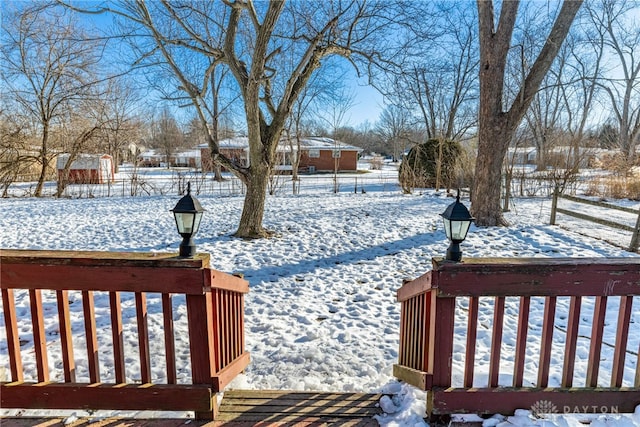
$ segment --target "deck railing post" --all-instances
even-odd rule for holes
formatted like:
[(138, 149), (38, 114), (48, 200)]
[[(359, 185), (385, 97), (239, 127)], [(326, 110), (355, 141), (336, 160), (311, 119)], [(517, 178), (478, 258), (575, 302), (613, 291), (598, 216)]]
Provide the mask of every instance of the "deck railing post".
[[(189, 330), (190, 353), (192, 369), (192, 380), (194, 384), (209, 384), (213, 385), (213, 376), (215, 373), (214, 360), (213, 356), (214, 352), (214, 347), (213, 336), (214, 332), (213, 321), (213, 308), (211, 299), (204, 293), (201, 295), (187, 295), (186, 299)], [(215, 399), (212, 399), (212, 406), (213, 410), (210, 412), (195, 412), (196, 419), (202, 420), (213, 419), (216, 411)]]

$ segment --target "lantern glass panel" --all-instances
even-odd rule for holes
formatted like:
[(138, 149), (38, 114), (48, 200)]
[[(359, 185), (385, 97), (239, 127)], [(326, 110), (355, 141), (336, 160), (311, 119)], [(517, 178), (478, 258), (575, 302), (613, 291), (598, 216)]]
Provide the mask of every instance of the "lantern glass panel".
[(451, 229), (450, 220), (446, 218), (443, 217), (444, 228), (445, 230), (446, 236), (448, 240), (451, 240)]
[(471, 221), (457, 220), (450, 220), (446, 218), (443, 218), (444, 226), (446, 235), (449, 240), (454, 241), (463, 241), (466, 237), (467, 234), (470, 227)]
[(203, 214), (203, 212), (196, 212), (193, 224), (193, 234), (197, 233), (199, 229), (200, 224)]
[(453, 240), (463, 241), (465, 239), (470, 226), (471, 221), (451, 221), (451, 234), (450, 239)]
[[(182, 213), (174, 212), (177, 227), (180, 234), (194, 234), (194, 219), (195, 213)], [(199, 218), (198, 221), (199, 224)]]

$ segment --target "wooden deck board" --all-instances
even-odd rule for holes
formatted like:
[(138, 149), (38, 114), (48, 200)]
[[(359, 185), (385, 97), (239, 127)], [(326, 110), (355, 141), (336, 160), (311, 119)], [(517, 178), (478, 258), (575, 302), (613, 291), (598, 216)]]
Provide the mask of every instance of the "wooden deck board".
[(382, 413), (378, 403), (383, 394), (346, 393), (244, 390), (231, 390), (224, 393), (216, 421), (198, 421), (191, 419), (138, 419), (111, 417), (102, 419), (89, 417), (81, 418), (70, 424), (64, 424), (70, 420), (64, 417), (50, 417), (32, 418), (28, 417), (0, 418), (0, 426), (5, 427), (158, 427), (255, 427), (277, 426), (302, 427), (338, 425), (348, 427), (374, 427), (379, 425), (374, 417)]
[(373, 417), (382, 413), (378, 403), (382, 395), (378, 394), (318, 392), (305, 392), (246, 390), (232, 390), (224, 393), (216, 420), (223, 423), (258, 423), (256, 425), (289, 425), (296, 426), (337, 424), (356, 426), (378, 426), (377, 422)]

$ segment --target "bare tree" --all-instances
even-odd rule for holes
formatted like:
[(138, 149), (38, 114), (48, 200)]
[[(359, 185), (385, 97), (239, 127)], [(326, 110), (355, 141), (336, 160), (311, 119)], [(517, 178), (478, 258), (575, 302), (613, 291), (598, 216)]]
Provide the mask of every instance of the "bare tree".
[(640, 143), (640, 59), (637, 55), (640, 45), (640, 26), (635, 17), (640, 9), (640, 5), (636, 2), (624, 2), (608, 0), (601, 1), (589, 3), (587, 10), (592, 21), (599, 33), (594, 43), (603, 43), (607, 49), (609, 54), (617, 60), (618, 66), (608, 70), (609, 76), (601, 83), (609, 97), (612, 114), (619, 127), (618, 140), (618, 146), (628, 165), (632, 165), (636, 157), (636, 148)]
[(429, 62), (413, 67), (410, 74), (409, 90), (419, 107), (427, 134), (427, 138), (443, 138), (449, 140), (458, 140), (477, 124), (477, 116), (475, 104), (477, 100), (477, 74), (479, 58), (477, 52), (477, 37), (473, 20), (475, 15), (460, 11), (464, 4), (460, 3), (444, 11), (442, 18), (444, 27), (453, 30), (441, 36), (439, 42), (430, 45), (431, 53)]
[(3, 37), (5, 41), (2, 46), (2, 79), (8, 96), (13, 97), (20, 110), (20, 114), (27, 116), (36, 124), (39, 137), (39, 152), (37, 157), (40, 167), (40, 171), (34, 195), (41, 196), (44, 184), (52, 166), (52, 160), (58, 153), (50, 138), (53, 126), (60, 125), (70, 110), (77, 107), (80, 102), (94, 96), (94, 87), (100, 83), (95, 74), (95, 68), (100, 59), (100, 42), (90, 38), (66, 10), (44, 3), (35, 3), (23, 8), (11, 11), (12, 16), (2, 20)]
[[(389, 21), (380, 17), (388, 13), (383, 4), (354, 0), (343, 2), (256, 2), (249, 0), (227, 0), (221, 3), (197, 2), (171, 2), (163, 0), (151, 3), (123, 1), (116, 5), (92, 10), (96, 12), (112, 12), (125, 19), (136, 31), (134, 41), (139, 42), (142, 38), (151, 41), (140, 57), (141, 62), (152, 63), (170, 70), (204, 122), (206, 118), (202, 112), (206, 84), (210, 83), (210, 73), (214, 67), (223, 66), (229, 69), (242, 98), (249, 145), (250, 164), (245, 166), (223, 156), (213, 137), (208, 138), (213, 157), (242, 180), (247, 188), (242, 214), (236, 235), (240, 237), (255, 238), (269, 235), (262, 225), (268, 179), (276, 160), (276, 150), (293, 105), (313, 74), (328, 56), (344, 56), (354, 61), (357, 57), (373, 59), (377, 49), (382, 48), (371, 43), (372, 36), (388, 29)], [(212, 67), (190, 76), (188, 65), (177, 61), (177, 51), (188, 50), (193, 57), (202, 56), (212, 59)], [(294, 68), (281, 58), (289, 52), (294, 52), (296, 59)], [(220, 38), (208, 38), (207, 34), (222, 34)]]
[(302, 152), (301, 141), (304, 136), (311, 136), (305, 122), (309, 119), (317, 105), (322, 103), (323, 95), (327, 90), (327, 84), (332, 85), (321, 78), (324, 74), (315, 73), (307, 84), (303, 89), (294, 104), (286, 127), (285, 138), (288, 142), (291, 155), (292, 177), (292, 190), (293, 194), (299, 194), (299, 179), (298, 172)]
[[(375, 131), (378, 136), (385, 141), (385, 143), (392, 147), (393, 161), (398, 162), (402, 157), (402, 155), (411, 141), (412, 130), (416, 127), (414, 119), (406, 108), (400, 105), (392, 105), (387, 106), (381, 113), (375, 127)], [(414, 144), (420, 141), (413, 141)]]
[(544, 44), (521, 83), (517, 94), (505, 112), (504, 107), (508, 100), (505, 96), (505, 72), (509, 50), (518, 12), (519, 1), (503, 2), (496, 27), (493, 0), (478, 0), (480, 55), (480, 93), (478, 137), (478, 153), (476, 161), (476, 171), (472, 189), (472, 202), (471, 211), (478, 225), (484, 226), (507, 225), (502, 213), (500, 202), (501, 178), (502, 166), (509, 143), (533, 99), (559, 50), (582, 3), (582, 0), (564, 0)]
[[(583, 25), (575, 29), (587, 31), (582, 33), (569, 34), (555, 61), (544, 80), (525, 117), (525, 122), (530, 131), (536, 146), (538, 171), (546, 170), (548, 166), (560, 167), (564, 170), (563, 175), (577, 173), (581, 163), (584, 159), (586, 151), (583, 143), (586, 139), (587, 126), (594, 117), (593, 105), (596, 101), (599, 87), (597, 82), (601, 74), (603, 51), (602, 43), (590, 35), (591, 28)], [(562, 162), (558, 162), (558, 152), (552, 160), (548, 154), (561, 143), (570, 143), (561, 151), (566, 153)]]
[(32, 154), (30, 147), (31, 137), (30, 126), (22, 116), (8, 113), (11, 108), (11, 104), (3, 93), (0, 106), (0, 148), (0, 182), (2, 186), (2, 197), (8, 197), (10, 185), (15, 182), (24, 178), (29, 178), (31, 167), (37, 163), (37, 156)]
[(338, 132), (341, 127), (345, 124), (349, 110), (353, 107), (355, 100), (355, 92), (350, 88), (345, 87), (344, 84), (338, 84), (325, 99), (320, 109), (317, 113), (320, 120), (326, 124), (330, 130), (334, 142), (333, 157), (334, 162), (333, 181), (333, 193), (339, 193), (338, 174), (341, 152), (338, 146), (339, 137)]
[(412, 2), (405, 12), (408, 16), (402, 22), (406, 47), (398, 56), (395, 66), (388, 70), (386, 84), (382, 84), (382, 91), (391, 104), (402, 106), (419, 117), (428, 139), (442, 138), (452, 140), (459, 140), (477, 125), (477, 101), (478, 93), (477, 72), (479, 59), (477, 49), (477, 21), (474, 13), (469, 13), (467, 4), (459, 2)]
[(161, 151), (165, 160), (165, 165), (168, 170), (171, 167), (174, 156), (177, 149), (183, 147), (183, 136), (176, 119), (166, 106), (161, 111), (158, 118), (154, 122), (152, 127), (153, 137), (153, 146)]
[(105, 92), (103, 106), (103, 125), (100, 134), (100, 147), (103, 152), (112, 156), (117, 171), (130, 144), (140, 138), (140, 120), (137, 113), (140, 101), (140, 97), (130, 84), (120, 80), (110, 80)]
[[(106, 126), (108, 119), (104, 112), (104, 105), (100, 105), (92, 101), (88, 101), (81, 105), (77, 105), (77, 110), (69, 110), (62, 124), (52, 129), (52, 133), (59, 142), (58, 146), (66, 156), (59, 159), (66, 159), (61, 169), (58, 167), (58, 176), (55, 197), (62, 197), (69, 181), (71, 167), (81, 153), (86, 152), (96, 153), (97, 149), (97, 137), (102, 129)], [(89, 147), (90, 143), (94, 147)]]

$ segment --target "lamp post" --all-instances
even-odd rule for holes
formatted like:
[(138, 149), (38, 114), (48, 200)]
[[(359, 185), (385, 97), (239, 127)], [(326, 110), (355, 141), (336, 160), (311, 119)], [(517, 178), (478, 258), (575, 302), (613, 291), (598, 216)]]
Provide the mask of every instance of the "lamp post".
[(187, 194), (181, 198), (172, 210), (178, 231), (178, 233), (182, 236), (183, 240), (180, 245), (179, 252), (179, 257), (189, 258), (195, 255), (196, 248), (192, 238), (198, 231), (204, 210), (197, 199), (190, 194), (190, 181), (187, 184)]
[(455, 202), (449, 205), (441, 215), (443, 217), (445, 232), (447, 237), (451, 242), (447, 250), (446, 260), (460, 263), (462, 254), (459, 244), (464, 241), (468, 232), (471, 223), (474, 219), (468, 210), (460, 201), (460, 192), (458, 191)]

